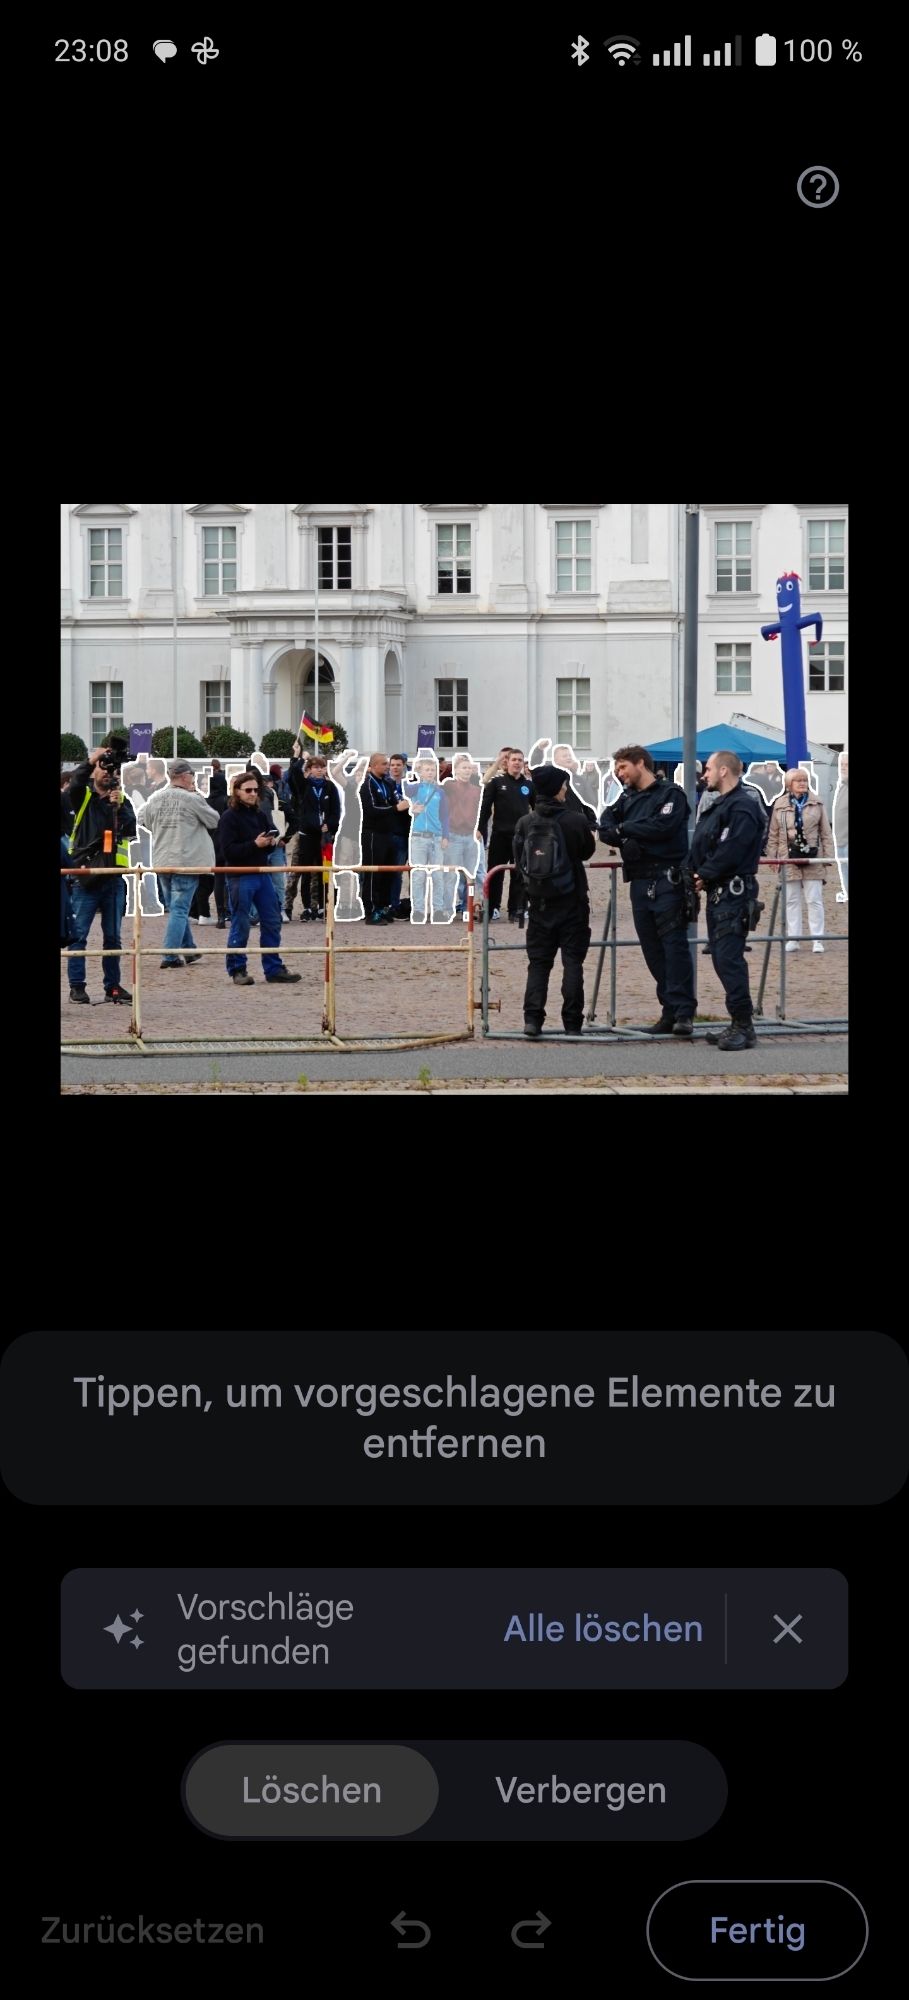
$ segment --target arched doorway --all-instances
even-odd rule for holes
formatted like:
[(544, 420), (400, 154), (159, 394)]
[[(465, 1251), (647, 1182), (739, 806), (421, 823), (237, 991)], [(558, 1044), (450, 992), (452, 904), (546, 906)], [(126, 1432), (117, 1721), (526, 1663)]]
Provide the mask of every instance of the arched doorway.
[[(277, 727), (289, 728), (296, 733), (304, 710), (315, 716), (316, 702), (314, 667), (314, 650), (292, 650), (283, 654), (277, 662), (274, 676), (276, 680), (275, 723)], [(332, 723), (336, 718), (336, 701), (337, 685), (332, 664), (320, 650), (318, 709), (316, 719), (324, 723)]]
[(386, 654), (384, 666), (384, 708), (385, 740), (390, 754), (403, 749), (403, 695), (400, 663), (395, 652), (390, 651)]

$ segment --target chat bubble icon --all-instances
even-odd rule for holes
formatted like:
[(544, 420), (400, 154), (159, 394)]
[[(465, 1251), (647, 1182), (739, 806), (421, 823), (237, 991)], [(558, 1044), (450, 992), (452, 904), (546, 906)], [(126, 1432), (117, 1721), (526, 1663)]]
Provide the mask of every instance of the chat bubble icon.
[(159, 40), (154, 43), (154, 52), (161, 62), (165, 62), (177, 53), (176, 45), (170, 40)]

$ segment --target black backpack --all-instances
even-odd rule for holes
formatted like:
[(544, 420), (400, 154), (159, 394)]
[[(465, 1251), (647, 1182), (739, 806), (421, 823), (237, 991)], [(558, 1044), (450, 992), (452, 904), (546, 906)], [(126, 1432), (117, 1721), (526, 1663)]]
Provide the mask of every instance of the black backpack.
[(531, 902), (555, 899), (572, 893), (576, 887), (575, 867), (569, 856), (557, 816), (543, 816), (533, 811), (528, 817), (518, 860), (518, 869), (526, 895)]

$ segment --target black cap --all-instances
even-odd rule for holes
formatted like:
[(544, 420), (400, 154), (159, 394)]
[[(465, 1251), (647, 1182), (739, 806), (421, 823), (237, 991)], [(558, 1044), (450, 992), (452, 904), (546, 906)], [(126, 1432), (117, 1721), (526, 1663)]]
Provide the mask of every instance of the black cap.
[(531, 775), (535, 796), (545, 799), (554, 799), (568, 781), (569, 773), (553, 764), (544, 764), (532, 770)]

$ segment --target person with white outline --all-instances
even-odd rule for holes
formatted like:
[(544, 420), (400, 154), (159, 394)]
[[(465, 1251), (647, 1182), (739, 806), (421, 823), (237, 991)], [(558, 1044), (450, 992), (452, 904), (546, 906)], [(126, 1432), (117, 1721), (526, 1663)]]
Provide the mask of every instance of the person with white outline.
[(838, 762), (839, 780), (833, 800), (833, 831), (836, 856), (842, 887), (837, 896), (837, 901), (848, 902), (848, 751), (840, 752)]
[(449, 833), (449, 806), (447, 794), (438, 779), (438, 761), (433, 750), (426, 749), (419, 754), (413, 765), (413, 780), (404, 783), (403, 790), (412, 818), (409, 847), (411, 871), (411, 924), (424, 924), (427, 918), (427, 904), (431, 906), (431, 923), (439, 925), (452, 922), (453, 898), (446, 894), (446, 878), (441, 865), (448, 861)]
[[(823, 803), (810, 789), (808, 772), (801, 766), (786, 771), (786, 791), (774, 804), (766, 851), (769, 859), (780, 860), (805, 856), (798, 866), (780, 870), (784, 878), (788, 940), (785, 948), (787, 953), (798, 951), (802, 932), (802, 902), (803, 896), (814, 953), (824, 953), (821, 937), (825, 927), (823, 900), (824, 867), (827, 858), (834, 860), (833, 835)], [(815, 864), (814, 856), (823, 857)]]

